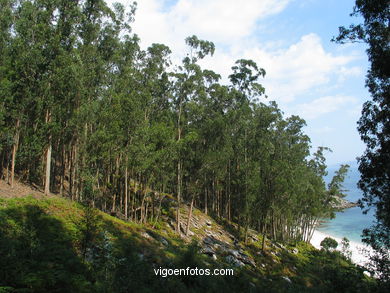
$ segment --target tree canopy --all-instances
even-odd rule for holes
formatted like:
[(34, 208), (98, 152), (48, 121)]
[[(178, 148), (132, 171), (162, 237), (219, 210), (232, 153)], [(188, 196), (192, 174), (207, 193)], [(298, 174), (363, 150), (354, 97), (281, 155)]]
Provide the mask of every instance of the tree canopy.
[[(186, 218), (191, 218), (192, 206), (198, 207), (206, 213), (236, 224), (239, 236), (246, 239), (249, 228), (256, 229), (271, 239), (288, 241), (309, 240), (319, 218), (331, 215), (332, 211), (323, 177), (326, 169), (323, 147), (311, 154), (310, 138), (302, 131), (307, 122), (297, 116), (285, 117), (275, 102), (264, 102), (266, 97), (261, 81), (267, 72), (252, 60), (240, 59), (234, 65), (227, 84), (220, 83), (221, 75), (198, 65), (201, 59), (214, 54), (214, 43), (190, 36), (185, 41), (189, 51), (180, 64), (172, 64), (169, 47), (155, 43), (145, 50), (140, 48), (139, 39), (130, 29), (136, 6), (132, 4), (129, 13), (120, 3), (111, 8), (103, 1), (49, 1), (43, 0), (27, 1), (1, 0), (0, 21), (0, 83), (0, 173), (12, 185), (16, 174), (22, 180), (44, 187), (46, 193), (57, 192), (74, 200), (91, 203), (96, 207), (130, 221), (157, 223), (164, 212), (163, 201), (169, 198), (176, 203), (176, 233), (188, 232), (190, 221), (184, 222), (183, 205), (192, 205)], [(339, 187), (340, 180), (332, 184), (332, 190)]]
[(389, 26), (390, 18), (390, 1), (382, 0), (373, 1), (369, 0), (356, 0), (351, 16), (363, 16), (363, 23), (351, 25), (347, 28), (339, 27), (339, 35), (334, 39), (340, 43), (348, 42), (362, 42), (368, 44), (367, 53), (370, 64), (366, 78), (366, 85), (371, 95), (371, 99), (364, 103), (361, 117), (358, 122), (358, 129), (362, 139), (366, 145), (365, 153), (359, 158), (359, 170), (362, 175), (358, 185), (364, 194), (361, 204), (362, 208), (374, 207), (377, 224), (364, 231), (364, 241), (370, 244), (377, 252), (373, 259), (382, 278), (389, 284), (390, 280), (390, 261), (389, 257), (390, 245), (390, 84), (389, 80), (390, 74), (390, 30)]

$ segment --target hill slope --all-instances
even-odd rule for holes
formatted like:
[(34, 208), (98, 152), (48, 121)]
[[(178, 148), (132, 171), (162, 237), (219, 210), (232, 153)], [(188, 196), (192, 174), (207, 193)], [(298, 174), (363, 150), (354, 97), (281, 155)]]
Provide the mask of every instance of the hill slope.
[[(195, 209), (189, 236), (178, 236), (174, 231), (173, 209), (167, 202), (160, 222), (140, 224), (123, 221), (92, 208), (55, 196), (45, 197), (37, 190), (31, 190), (26, 186), (17, 186), (16, 191), (5, 190), (3, 181), (0, 196), (0, 292), (368, 292), (372, 281), (363, 275), (363, 270), (356, 267), (339, 254), (316, 250), (310, 245), (303, 243), (292, 245), (283, 245), (265, 240), (265, 247), (262, 251), (262, 237), (251, 230), (248, 244), (240, 243), (234, 235), (234, 223), (219, 223)], [(210, 270), (210, 276), (166, 276), (156, 275), (156, 271), (165, 272), (169, 269), (188, 269)], [(212, 275), (215, 269), (233, 269), (234, 275), (220, 276)], [(24, 196), (31, 192), (34, 196)]]

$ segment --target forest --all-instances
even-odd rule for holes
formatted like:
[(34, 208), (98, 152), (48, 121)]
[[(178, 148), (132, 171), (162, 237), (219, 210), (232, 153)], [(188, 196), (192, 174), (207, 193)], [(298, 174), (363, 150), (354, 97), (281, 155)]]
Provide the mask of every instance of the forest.
[(346, 167), (342, 166), (328, 187), (322, 178), (326, 173), (325, 152), (331, 150), (322, 146), (312, 153), (310, 139), (303, 131), (306, 122), (298, 116), (286, 117), (260, 83), (267, 72), (252, 60), (240, 59), (232, 67), (228, 82), (223, 82), (220, 75), (199, 65), (200, 60), (213, 56), (215, 48), (214, 43), (191, 36), (185, 39), (187, 53), (179, 64), (174, 64), (171, 50), (163, 44), (154, 44), (145, 50), (141, 49), (139, 37), (132, 32), (131, 24), (135, 17), (136, 2), (128, 10), (118, 3), (111, 8), (102, 0), (69, 1), (65, 0), (1, 0), (0, 24), (0, 175), (12, 186), (16, 179), (43, 188), (46, 194), (57, 193), (76, 201), (83, 202), (123, 219), (139, 223), (156, 223), (162, 214), (161, 203), (164, 199), (175, 202), (176, 232), (188, 234), (189, 222), (183, 223), (183, 205), (190, 205), (188, 220), (194, 206), (214, 217), (238, 224), (239, 235), (246, 240), (248, 229), (254, 229), (268, 238), (280, 241), (309, 240), (319, 219), (332, 216), (332, 196), (339, 194)]

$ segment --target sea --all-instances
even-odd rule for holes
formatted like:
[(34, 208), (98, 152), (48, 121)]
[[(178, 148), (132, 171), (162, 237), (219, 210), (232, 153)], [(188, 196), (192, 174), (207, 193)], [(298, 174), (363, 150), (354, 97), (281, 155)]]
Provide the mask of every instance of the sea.
[[(334, 219), (326, 220), (316, 229), (319, 231), (332, 236), (340, 238), (345, 237), (354, 242), (361, 243), (363, 229), (368, 228), (372, 225), (375, 219), (373, 209), (369, 210), (365, 215), (360, 207), (353, 207), (337, 213)], [(347, 177), (346, 177), (343, 185), (346, 195), (348, 195), (344, 198), (354, 203), (362, 197), (362, 191), (356, 186), (360, 178), (360, 172), (359, 174), (357, 163), (353, 162), (348, 162), (350, 168)], [(325, 178), (326, 185), (330, 182), (335, 172), (341, 166), (330, 166), (328, 169), (328, 174)]]

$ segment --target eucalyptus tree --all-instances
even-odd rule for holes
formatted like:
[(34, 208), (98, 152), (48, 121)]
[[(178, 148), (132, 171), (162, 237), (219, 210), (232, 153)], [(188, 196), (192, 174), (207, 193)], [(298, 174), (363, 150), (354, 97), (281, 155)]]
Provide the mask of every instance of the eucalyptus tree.
[(333, 215), (333, 209), (330, 204), (329, 197), (329, 193), (327, 192), (325, 183), (323, 178), (327, 175), (326, 166), (326, 161), (324, 153), (331, 150), (326, 147), (319, 147), (312, 155), (310, 159), (307, 160), (307, 174), (305, 175), (306, 183), (304, 187), (305, 197), (303, 198), (302, 211), (300, 222), (300, 228), (296, 236), (297, 236), (298, 240), (310, 241), (310, 240), (320, 218), (331, 218)]
[[(17, 4), (14, 8), (13, 38), (10, 45), (12, 48), (11, 63), (13, 68), (12, 73), (12, 84), (13, 98), (8, 105), (8, 109), (14, 123), (15, 134), (12, 155), (12, 170), (15, 163), (16, 155), (21, 129), (28, 130), (30, 134), (23, 137), (22, 146), (24, 143), (24, 150), (25, 162), (33, 161), (31, 156), (35, 156), (34, 161), (40, 161), (37, 154), (44, 150), (46, 154), (46, 158), (50, 158), (50, 138), (52, 130), (49, 130), (49, 119), (53, 100), (52, 89), (49, 79), (53, 75), (52, 70), (53, 62), (57, 53), (58, 34), (56, 32), (56, 20), (55, 11), (57, 8), (57, 1), (50, 3), (46, 1), (25, 1)], [(31, 146), (31, 135), (38, 137), (44, 143), (39, 143), (36, 147), (37, 152), (31, 154), (31, 150), (35, 148)], [(50, 160), (45, 171), (50, 170)], [(46, 180), (46, 186), (50, 182)]]
[[(12, 68), (10, 56), (11, 52), (11, 44), (12, 38), (11, 33), (11, 29), (13, 21), (13, 1), (7, 0), (1, 1), (0, 20), (0, 56), (3, 56), (0, 60), (0, 177), (2, 177), (5, 166), (7, 170), (6, 175), (7, 179), (9, 179), (9, 162), (10, 160), (8, 154), (13, 143), (13, 148), (17, 147), (18, 143), (14, 143), (12, 137), (12, 129), (9, 120), (9, 114), (7, 110), (8, 105), (12, 99), (12, 85), (10, 73), (10, 69)], [(11, 186), (13, 183), (14, 171), (12, 171), (11, 178)], [(15, 163), (15, 158), (11, 161)], [(16, 151), (12, 153), (16, 154)]]
[(267, 105), (260, 103), (254, 107), (253, 120), (251, 127), (253, 129), (249, 143), (251, 151), (251, 161), (256, 164), (253, 170), (251, 179), (249, 182), (250, 191), (254, 194), (255, 199), (252, 205), (250, 205), (251, 211), (252, 224), (257, 230), (263, 234), (263, 246), (266, 234), (269, 232), (269, 221), (271, 209), (273, 205), (274, 194), (274, 184), (273, 179), (275, 178), (273, 169), (275, 150), (274, 136), (276, 123), (282, 118), (282, 114), (274, 101)]
[(202, 143), (201, 147), (204, 158), (201, 167), (203, 175), (200, 179), (202, 183), (204, 192), (204, 204), (205, 212), (208, 212), (208, 205), (212, 211), (217, 217), (226, 216), (229, 218), (229, 203), (231, 199), (230, 190), (229, 173), (229, 163), (232, 159), (233, 152), (232, 151), (231, 143), (228, 107), (231, 101), (231, 95), (228, 87), (218, 84), (219, 76), (212, 72), (208, 71), (204, 73), (208, 83), (207, 90), (207, 98), (202, 105), (202, 115), (200, 121), (200, 132)]
[(202, 59), (208, 55), (213, 55), (215, 48), (214, 44), (208, 41), (200, 40), (195, 36), (192, 36), (185, 39), (186, 43), (189, 47), (189, 54), (184, 58), (178, 71), (173, 74), (174, 79), (175, 90), (173, 94), (173, 109), (175, 114), (177, 134), (176, 138), (177, 142), (176, 154), (177, 162), (177, 189), (176, 187), (177, 199), (176, 229), (179, 234), (180, 232), (180, 209), (182, 197), (183, 179), (183, 164), (184, 158), (183, 147), (186, 142), (187, 137), (190, 141), (192, 136), (187, 136), (186, 130), (187, 118), (187, 107), (190, 102), (195, 99), (202, 89), (202, 71), (197, 63), (198, 60)]
[(216, 216), (221, 216), (222, 211), (223, 181), (225, 174), (228, 155), (225, 151), (225, 145), (226, 127), (224, 114), (225, 108), (222, 102), (228, 93), (227, 87), (219, 85), (220, 76), (214, 72), (209, 70), (203, 70), (201, 73), (201, 86), (198, 91), (198, 95), (189, 103), (188, 108), (188, 132), (191, 137), (186, 152), (187, 156), (186, 161), (187, 168), (189, 175), (187, 175), (188, 185), (187, 191), (190, 195), (190, 208), (186, 228), (188, 233), (194, 202), (203, 192), (204, 197), (199, 199), (200, 204), (207, 214), (210, 201), (212, 209)]
[[(30, 56), (26, 56), (30, 53), (38, 53), (29, 51), (29, 35), (31, 34), (32, 24), (25, 19), (26, 15), (31, 15), (33, 8), (31, 3), (26, 3), (22, 6), (18, 7), (10, 1), (4, 2), (1, 11), (2, 34), (1, 43), (2, 59), (1, 57), (2, 80), (2, 104), (4, 108), (7, 125), (10, 130), (8, 134), (4, 133), (4, 142), (11, 142), (4, 144), (9, 147), (5, 150), (12, 154), (10, 159), (7, 155), (7, 178), (8, 176), (8, 170), (9, 160), (11, 167), (10, 183), (13, 187), (16, 160), (18, 151), (20, 144), (20, 132), (25, 120), (26, 105), (29, 100), (31, 101), (32, 80), (29, 75), (37, 70), (37, 59), (31, 60), (34, 62), (29, 62)], [(14, 27), (14, 34), (11, 33), (11, 27)], [(12, 145), (12, 151), (9, 150)]]
[(2, 138), (0, 151), (3, 155), (11, 151), (13, 158), (5, 158), (6, 164), (18, 162), (15, 167), (37, 182), (41, 181), (46, 191), (65, 191), (65, 186), (74, 200), (88, 200), (98, 207), (129, 219), (142, 222), (150, 220), (156, 223), (159, 217), (162, 199), (168, 193), (177, 194), (176, 229), (178, 233), (183, 229), (181, 213), (182, 201), (190, 201), (190, 206), (185, 233), (189, 232), (193, 207), (198, 206), (214, 216), (237, 221), (246, 236), (249, 228), (256, 228), (265, 235), (278, 239), (307, 239), (315, 220), (326, 212), (327, 199), (322, 178), (324, 171), (322, 149), (309, 161), (309, 138), (303, 133), (304, 121), (296, 116), (285, 118), (276, 103), (264, 104), (258, 101), (266, 92), (258, 80), (266, 74), (253, 60), (239, 59), (233, 67), (229, 85), (220, 85), (220, 74), (200, 68), (199, 61), (214, 52), (214, 44), (193, 36), (186, 39), (189, 52), (180, 65), (171, 73), (169, 48), (161, 44), (154, 44), (145, 50), (140, 49), (138, 36), (132, 34), (130, 25), (135, 9), (134, 3), (127, 20), (123, 5), (115, 4), (111, 10), (104, 1), (50, 1), (44, 0), (15, 2), (2, 0), (9, 8), (1, 10), (1, 51), (7, 58), (0, 60), (1, 84), (0, 127), (7, 135)]
[[(173, 163), (169, 155), (172, 151), (174, 141), (173, 126), (169, 97), (170, 97), (171, 83), (167, 69), (170, 64), (169, 58), (171, 51), (167, 46), (160, 44), (152, 44), (146, 51), (142, 53), (139, 61), (140, 67), (136, 89), (138, 98), (139, 114), (137, 131), (135, 133), (135, 140), (138, 140), (133, 157), (137, 161), (136, 168), (140, 178), (142, 188), (141, 211), (141, 220), (147, 221), (148, 205), (152, 205), (150, 218), (156, 217), (155, 208), (155, 195), (157, 191), (163, 192), (173, 171), (171, 167)], [(133, 120), (138, 121), (135, 117)]]
[(278, 138), (275, 144), (278, 163), (278, 173), (276, 183), (275, 205), (274, 214), (276, 217), (273, 221), (273, 225), (277, 225), (278, 234), (273, 236), (282, 240), (287, 240), (291, 231), (297, 224), (297, 216), (302, 214), (301, 207), (304, 202), (304, 196), (300, 187), (304, 184), (306, 180), (305, 173), (306, 159), (309, 155), (309, 145), (310, 141), (307, 135), (303, 133), (302, 128), (306, 125), (305, 121), (297, 116), (291, 116), (281, 122), (277, 134)]
[(151, 161), (149, 169), (153, 178), (150, 178), (152, 186), (161, 193), (166, 192), (173, 183), (174, 171), (173, 163), (171, 154), (174, 152), (175, 136), (175, 122), (172, 114), (171, 103), (171, 96), (173, 83), (170, 78), (169, 68), (171, 64), (170, 56), (171, 52), (169, 48), (162, 44), (152, 44), (147, 50), (142, 73), (143, 77), (143, 87), (149, 102), (145, 104), (145, 119), (148, 132), (149, 153), (145, 155), (152, 160)]
[(244, 216), (243, 222), (245, 226), (245, 236), (248, 229), (250, 221), (250, 215), (249, 208), (252, 194), (248, 194), (249, 166), (250, 163), (248, 155), (248, 133), (250, 126), (252, 115), (252, 108), (253, 104), (265, 91), (263, 87), (257, 82), (259, 78), (265, 76), (265, 70), (258, 67), (256, 63), (252, 60), (241, 59), (236, 61), (236, 65), (231, 68), (233, 72), (229, 77), (232, 84), (232, 92), (234, 96), (234, 119), (233, 123), (234, 127), (232, 130), (234, 143), (233, 148), (235, 153), (236, 163), (236, 179), (238, 184), (236, 188), (238, 200), (235, 202), (240, 206), (238, 209), (238, 222), (240, 227), (242, 223), (241, 217)]
[[(70, 186), (72, 195), (79, 197), (83, 189), (83, 180), (88, 178), (95, 177), (99, 172), (96, 166), (97, 162), (88, 156), (88, 150), (90, 139), (94, 131), (94, 124), (98, 118), (96, 112), (105, 96), (110, 88), (112, 80), (111, 78), (117, 67), (118, 53), (121, 49), (120, 34), (128, 35), (130, 28), (126, 22), (123, 6), (118, 4), (114, 6), (114, 10), (111, 10), (104, 1), (90, 1), (88, 0), (80, 4), (81, 14), (81, 19), (79, 27), (79, 35), (77, 47), (82, 65), (81, 70), (82, 76), (81, 81), (82, 89), (75, 100), (75, 114), (72, 122), (75, 132), (70, 149), (70, 167), (72, 180)], [(119, 172), (119, 151), (116, 147), (112, 153), (115, 158), (113, 164), (110, 159), (108, 165), (115, 175)], [(118, 185), (119, 182), (115, 176), (115, 182), (107, 178), (109, 184)]]
[(345, 197), (347, 195), (343, 193), (346, 191), (344, 190), (343, 189), (343, 183), (348, 172), (350, 166), (347, 164), (342, 164), (338, 170), (335, 173), (331, 181), (328, 185), (328, 191), (331, 196)]

